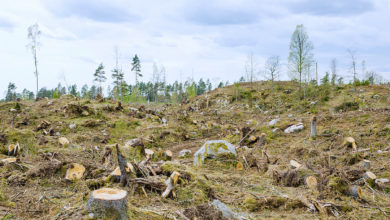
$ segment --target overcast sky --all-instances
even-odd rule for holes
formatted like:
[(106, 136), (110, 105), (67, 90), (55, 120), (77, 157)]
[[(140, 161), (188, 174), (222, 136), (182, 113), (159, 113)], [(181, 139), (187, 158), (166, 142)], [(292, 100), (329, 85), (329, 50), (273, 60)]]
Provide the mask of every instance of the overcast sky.
[[(360, 68), (361, 60), (366, 60), (367, 69), (376, 71), (385, 78), (390, 79), (390, 1), (386, 0), (212, 0), (144, 0), (140, 1), (108, 0), (2, 0), (0, 10), (0, 98), (4, 94), (10, 81), (15, 83), (19, 92), (25, 87), (35, 92), (35, 82), (32, 55), (28, 50), (27, 27), (37, 22), (42, 30), (41, 46), (38, 52), (40, 87), (54, 88), (58, 83), (84, 85), (93, 83), (93, 74), (99, 63), (103, 62), (109, 75), (114, 65), (114, 46), (118, 46), (120, 53), (120, 64), (124, 71), (127, 82), (134, 83), (134, 75), (130, 71), (130, 59), (135, 53), (139, 55), (142, 63), (143, 80), (150, 80), (154, 61), (166, 67), (168, 81), (205, 78), (209, 78), (215, 83), (221, 80), (237, 81), (244, 73), (244, 66), (248, 53), (253, 52), (261, 69), (267, 57), (279, 54), (285, 66), (287, 62), (290, 38), (297, 24), (304, 24), (314, 47), (315, 58), (318, 62), (320, 76), (329, 70), (331, 58), (337, 58), (340, 73), (346, 78), (350, 77), (347, 49), (355, 49)], [(287, 80), (287, 69), (283, 68), (282, 77)], [(110, 76), (107, 85), (113, 83)]]

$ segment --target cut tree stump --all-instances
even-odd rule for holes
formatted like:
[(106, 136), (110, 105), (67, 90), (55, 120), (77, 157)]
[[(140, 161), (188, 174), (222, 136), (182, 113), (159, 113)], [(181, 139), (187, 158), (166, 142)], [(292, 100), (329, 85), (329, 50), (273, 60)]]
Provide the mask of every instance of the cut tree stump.
[(70, 181), (75, 180), (81, 179), (82, 178), (85, 171), (85, 167), (83, 165), (75, 163), (73, 163), (70, 168), (68, 168), (66, 172), (65, 179)]
[(19, 144), (18, 142), (15, 146), (14, 144), (9, 145), (8, 150), (8, 156), (17, 156), (18, 152), (19, 154), (20, 148)]
[(128, 219), (127, 194), (126, 190), (122, 190), (113, 188), (103, 188), (93, 191), (87, 203), (86, 209), (90, 213), (96, 214), (96, 215), (104, 217), (108, 219), (122, 219), (120, 220)]
[(305, 182), (307, 186), (311, 189), (315, 189), (317, 187), (318, 183), (317, 178), (313, 176), (308, 176), (305, 178)]
[(343, 145), (344, 146), (351, 147), (355, 150), (357, 150), (357, 146), (354, 138), (352, 137), (349, 137), (345, 138)]
[(174, 171), (169, 178), (165, 181), (165, 185), (167, 186), (164, 192), (162, 193), (162, 197), (164, 198), (168, 197), (171, 192), (173, 192), (174, 187), (176, 184), (179, 178), (180, 174), (181, 173), (179, 173), (175, 171)]
[(172, 160), (173, 155), (172, 151), (168, 150), (167, 149), (164, 153), (164, 157), (168, 160)]
[(362, 165), (363, 163), (363, 167), (367, 170), (369, 170), (371, 167), (371, 162), (368, 160), (363, 160)]
[(64, 137), (60, 137), (58, 140), (58, 141), (60, 145), (60, 146), (64, 146), (69, 144), (70, 143), (68, 139)]
[(362, 191), (360, 187), (358, 186), (350, 186), (349, 191), (349, 195), (355, 198), (362, 198)]
[(154, 152), (153, 150), (149, 149), (145, 149), (145, 154), (146, 158), (150, 158), (149, 159), (153, 158)]

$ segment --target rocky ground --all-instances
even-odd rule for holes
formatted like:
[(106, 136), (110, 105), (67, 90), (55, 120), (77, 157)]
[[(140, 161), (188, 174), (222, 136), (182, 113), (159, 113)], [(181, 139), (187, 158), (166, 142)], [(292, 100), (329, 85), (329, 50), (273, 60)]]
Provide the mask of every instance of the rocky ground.
[[(134, 219), (321, 219), (333, 218), (354, 219), (387, 219), (390, 214), (390, 85), (353, 87), (349, 85), (344, 86), (310, 87), (305, 89), (305, 99), (300, 101), (298, 85), (291, 82), (279, 82), (272, 88), (268, 83), (242, 84), (221, 88), (191, 99), (183, 103), (161, 104), (123, 104), (110, 100), (85, 100), (68, 96), (52, 100), (43, 99), (38, 101), (0, 103), (0, 216), (4, 219), (78, 219), (101, 218), (100, 214), (86, 209), (93, 190), (105, 188), (113, 188), (127, 191), (125, 216)], [(122, 175), (126, 182), (121, 182), (121, 172), (117, 162), (120, 155), (127, 161), (127, 175)], [(216, 145), (206, 145), (203, 153), (198, 153), (194, 165), (194, 154), (209, 140), (226, 140)], [(316, 137), (310, 135), (310, 123), (316, 117)], [(114, 211), (103, 213), (107, 219), (123, 217)], [(121, 154), (117, 154), (116, 143)]]

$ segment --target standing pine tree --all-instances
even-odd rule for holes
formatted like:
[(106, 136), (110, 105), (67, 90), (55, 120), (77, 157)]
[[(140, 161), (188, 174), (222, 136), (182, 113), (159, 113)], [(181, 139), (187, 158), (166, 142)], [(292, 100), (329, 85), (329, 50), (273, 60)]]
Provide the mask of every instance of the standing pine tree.
[(98, 82), (99, 84), (99, 93), (102, 98), (103, 96), (102, 90), (102, 86), (101, 84), (106, 81), (106, 79), (103, 63), (101, 63), (96, 70), (94, 74), (94, 81)]
[(138, 77), (142, 77), (141, 70), (141, 66), (140, 61), (137, 55), (137, 53), (133, 58), (131, 63), (132, 67), (131, 71), (134, 71), (135, 73), (135, 82), (137, 86), (138, 84)]
[(16, 85), (14, 83), (10, 82), (8, 86), (7, 92), (6, 94), (5, 101), (12, 101), (16, 99)]

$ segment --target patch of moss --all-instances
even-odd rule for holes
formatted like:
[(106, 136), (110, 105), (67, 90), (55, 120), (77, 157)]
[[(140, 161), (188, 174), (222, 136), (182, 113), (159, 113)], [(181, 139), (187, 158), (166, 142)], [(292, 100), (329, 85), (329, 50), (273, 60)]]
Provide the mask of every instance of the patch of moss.
[(343, 103), (338, 106), (336, 106), (335, 110), (338, 112), (354, 111), (359, 109), (359, 103), (357, 102), (345, 102)]
[(339, 193), (345, 194), (348, 193), (349, 188), (348, 187), (348, 183), (344, 180), (343, 180), (339, 177), (332, 175), (329, 180), (327, 186), (331, 188), (335, 191)]

